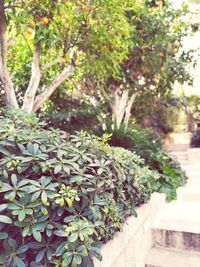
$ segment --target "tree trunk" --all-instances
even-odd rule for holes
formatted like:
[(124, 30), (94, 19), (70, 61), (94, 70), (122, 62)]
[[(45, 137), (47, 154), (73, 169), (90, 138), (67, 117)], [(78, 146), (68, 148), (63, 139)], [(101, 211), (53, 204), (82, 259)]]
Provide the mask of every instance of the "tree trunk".
[(133, 105), (136, 96), (134, 93), (129, 99), (129, 94), (128, 90), (124, 90), (122, 94), (123, 95), (119, 95), (119, 90), (117, 90), (115, 91), (114, 102), (112, 106), (113, 119), (114, 125), (118, 130), (124, 121), (125, 127), (125, 129), (127, 129), (129, 120), (130, 118), (132, 105)]
[(10, 74), (7, 68), (7, 64), (6, 59), (7, 53), (6, 34), (6, 20), (5, 13), (4, 0), (0, 0), (0, 77), (3, 87), (4, 88), (7, 100), (7, 105), (10, 107), (14, 108), (18, 108), (18, 104), (15, 93), (14, 88)]
[(127, 106), (128, 94), (128, 90), (123, 91), (122, 95), (119, 95), (119, 90), (116, 90), (115, 93), (114, 98), (114, 102), (112, 106), (113, 117), (114, 127), (115, 125), (116, 129), (119, 129), (122, 123), (125, 114), (126, 104)]
[(130, 119), (131, 113), (131, 109), (133, 105), (136, 95), (137, 94), (133, 94), (129, 100), (128, 101), (125, 112), (124, 125), (125, 123), (125, 130), (127, 130), (129, 121)]
[(22, 110), (28, 113), (32, 112), (33, 110), (34, 101), (36, 93), (38, 89), (41, 77), (41, 73), (39, 64), (41, 48), (40, 44), (39, 42), (36, 46), (36, 48), (34, 54), (32, 66), (32, 73), (28, 88), (27, 89), (25, 93), (24, 100), (22, 108)]
[[(40, 43), (37, 43), (35, 51), (33, 57), (32, 72), (29, 84), (24, 96), (24, 100), (22, 110), (28, 113), (32, 112), (36, 112), (41, 106), (54, 92), (62, 82), (69, 78), (72, 74), (75, 68), (74, 56), (76, 52), (76, 47), (72, 47), (70, 54), (70, 66), (65, 68), (53, 81), (50, 85), (47, 86), (41, 94), (36, 97), (37, 91), (38, 90), (41, 78), (41, 74), (43, 69), (40, 68), (40, 60), (41, 48)], [(14, 108), (19, 108), (14, 88), (10, 74), (7, 67), (6, 57), (7, 55), (6, 30), (6, 18), (5, 13), (4, 0), (0, 0), (0, 79), (2, 83), (7, 99), (7, 106)], [(50, 67), (60, 61), (60, 57), (58, 59), (44, 66), (44, 69)]]

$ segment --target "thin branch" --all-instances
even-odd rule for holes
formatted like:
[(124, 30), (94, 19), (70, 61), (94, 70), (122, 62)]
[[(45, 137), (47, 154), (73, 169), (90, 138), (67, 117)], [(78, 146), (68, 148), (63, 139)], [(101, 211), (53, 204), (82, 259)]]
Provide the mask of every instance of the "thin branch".
[[(46, 63), (42, 68), (41, 66), (41, 71), (43, 72), (47, 70), (49, 68), (56, 64), (61, 62), (63, 58), (64, 54), (63, 56), (61, 56), (51, 62)], [(75, 62), (73, 60), (75, 54), (76, 48), (77, 47), (73, 47), (71, 50), (70, 55), (70, 64), (73, 65), (74, 65)]]
[(23, 37), (31, 53), (32, 55), (33, 53), (33, 52), (24, 34), (22, 32), (22, 37)]
[(5, 7), (5, 11), (7, 9), (17, 8), (21, 8), (23, 6), (15, 5), (6, 5)]
[(102, 95), (103, 95), (105, 99), (109, 102), (111, 102), (112, 98), (106, 91), (104, 88), (101, 88)]
[(41, 66), (41, 71), (44, 72), (49, 68), (53, 66), (58, 63), (60, 63), (63, 57), (60, 57), (56, 59), (51, 62), (46, 63), (42, 68)]

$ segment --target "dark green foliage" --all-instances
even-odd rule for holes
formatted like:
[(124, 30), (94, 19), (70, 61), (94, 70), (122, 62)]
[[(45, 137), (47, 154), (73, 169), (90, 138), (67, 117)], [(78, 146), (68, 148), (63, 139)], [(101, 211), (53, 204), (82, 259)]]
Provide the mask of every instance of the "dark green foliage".
[(89, 101), (84, 99), (82, 100), (66, 99), (66, 95), (62, 98), (59, 94), (55, 94), (52, 99), (53, 101), (50, 105), (45, 111), (41, 111), (39, 115), (41, 119), (45, 121), (48, 127), (59, 128), (59, 129), (69, 133), (74, 133), (75, 131), (79, 131), (83, 130), (89, 132), (99, 135), (103, 133), (102, 126), (101, 126), (98, 118), (103, 111), (104, 106), (99, 104), (94, 107)]
[(149, 165), (152, 170), (157, 170), (160, 175), (160, 177), (157, 181), (156, 191), (161, 192), (165, 192), (167, 195), (167, 199), (171, 200), (176, 198), (176, 189), (180, 186), (185, 184), (187, 178), (179, 163), (173, 158), (165, 153), (162, 149), (162, 144), (160, 139), (158, 135), (150, 128), (143, 129), (138, 126), (133, 126), (129, 127), (126, 132), (123, 128), (115, 131), (111, 137), (110, 144), (114, 146), (120, 146), (135, 152), (143, 158), (145, 159), (145, 163)]
[(143, 158), (148, 159), (152, 151), (156, 151), (160, 149), (161, 149), (162, 144), (159, 135), (151, 128), (142, 129), (139, 125), (133, 124), (129, 126), (127, 130), (125, 130), (123, 126), (119, 130), (115, 130), (112, 134), (109, 144), (113, 146), (118, 146), (123, 147), (130, 150), (134, 150), (136, 153), (141, 154)]
[(156, 180), (160, 178), (157, 173), (144, 166), (144, 161), (134, 153), (121, 148), (112, 148), (107, 143), (108, 136), (105, 135), (102, 139), (89, 135), (84, 132), (69, 136), (64, 132), (51, 129), (47, 130), (43, 129), (42, 125), (35, 116), (22, 114), (15, 111), (1, 115), (0, 122), (0, 236), (2, 240), (0, 246), (0, 264), (19, 267), (28, 266), (74, 266), (93, 267), (92, 258), (94, 256), (100, 259), (99, 248), (101, 244), (112, 238), (126, 220), (127, 216), (136, 215), (134, 207), (149, 200), (151, 193), (155, 190)]
[(199, 128), (193, 133), (191, 141), (191, 147), (195, 148), (196, 147), (200, 147), (200, 128)]
[(182, 186), (186, 183), (187, 179), (187, 177), (185, 173), (181, 168), (180, 164), (179, 163), (176, 159), (162, 151), (158, 152), (152, 152), (151, 156), (147, 162), (152, 169), (156, 169), (159, 173), (160, 177), (157, 181), (157, 187), (156, 191), (163, 193), (166, 193), (167, 199), (169, 201), (176, 199), (177, 194), (176, 193), (176, 189), (181, 186)]

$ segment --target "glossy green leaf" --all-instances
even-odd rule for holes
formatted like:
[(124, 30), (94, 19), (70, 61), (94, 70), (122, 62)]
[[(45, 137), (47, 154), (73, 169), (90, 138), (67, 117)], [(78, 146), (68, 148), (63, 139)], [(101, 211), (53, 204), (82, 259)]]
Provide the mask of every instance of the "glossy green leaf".
[(16, 256), (14, 258), (14, 262), (16, 266), (21, 267), (26, 267), (24, 261), (23, 263), (22, 259)]
[(74, 260), (78, 266), (79, 265), (82, 263), (82, 257), (79, 255), (75, 255), (74, 258)]
[(5, 232), (0, 232), (0, 240), (8, 238), (8, 234)]
[(74, 242), (78, 239), (78, 233), (74, 233), (70, 235), (69, 238), (69, 242), (73, 243)]
[(42, 202), (45, 204), (46, 204), (48, 199), (47, 195), (45, 191), (43, 191), (41, 195)]
[(12, 174), (11, 177), (12, 184), (15, 186), (17, 185), (17, 176), (14, 174)]
[(32, 231), (34, 237), (36, 241), (41, 242), (42, 238), (41, 233), (33, 228)]
[(72, 255), (69, 255), (66, 253), (63, 255), (64, 259), (62, 262), (63, 267), (64, 266), (68, 266), (71, 262), (73, 257)]
[(12, 219), (9, 217), (4, 215), (0, 215), (0, 223), (11, 224), (12, 223)]
[(23, 245), (25, 246), (22, 246), (18, 249), (17, 249), (16, 253), (19, 254), (26, 252), (28, 250), (28, 246), (27, 245)]
[(0, 212), (1, 212), (7, 208), (9, 206), (6, 204), (1, 204), (0, 207)]
[(26, 214), (24, 210), (21, 210), (18, 215), (18, 218), (21, 223), (25, 218)]

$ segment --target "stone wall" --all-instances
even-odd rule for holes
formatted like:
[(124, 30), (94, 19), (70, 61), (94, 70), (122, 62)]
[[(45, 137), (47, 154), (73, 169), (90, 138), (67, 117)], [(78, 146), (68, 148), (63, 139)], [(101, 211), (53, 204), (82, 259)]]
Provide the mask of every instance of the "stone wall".
[(122, 231), (116, 234), (115, 238), (103, 246), (101, 251), (103, 258), (102, 263), (95, 259), (95, 267), (145, 267), (145, 260), (146, 256), (153, 245), (152, 240), (151, 229), (153, 226), (160, 210), (164, 207), (165, 203), (165, 196), (162, 194), (154, 193), (148, 203), (141, 206), (136, 209), (138, 216), (137, 218), (133, 217), (128, 218), (127, 222), (124, 225)]

